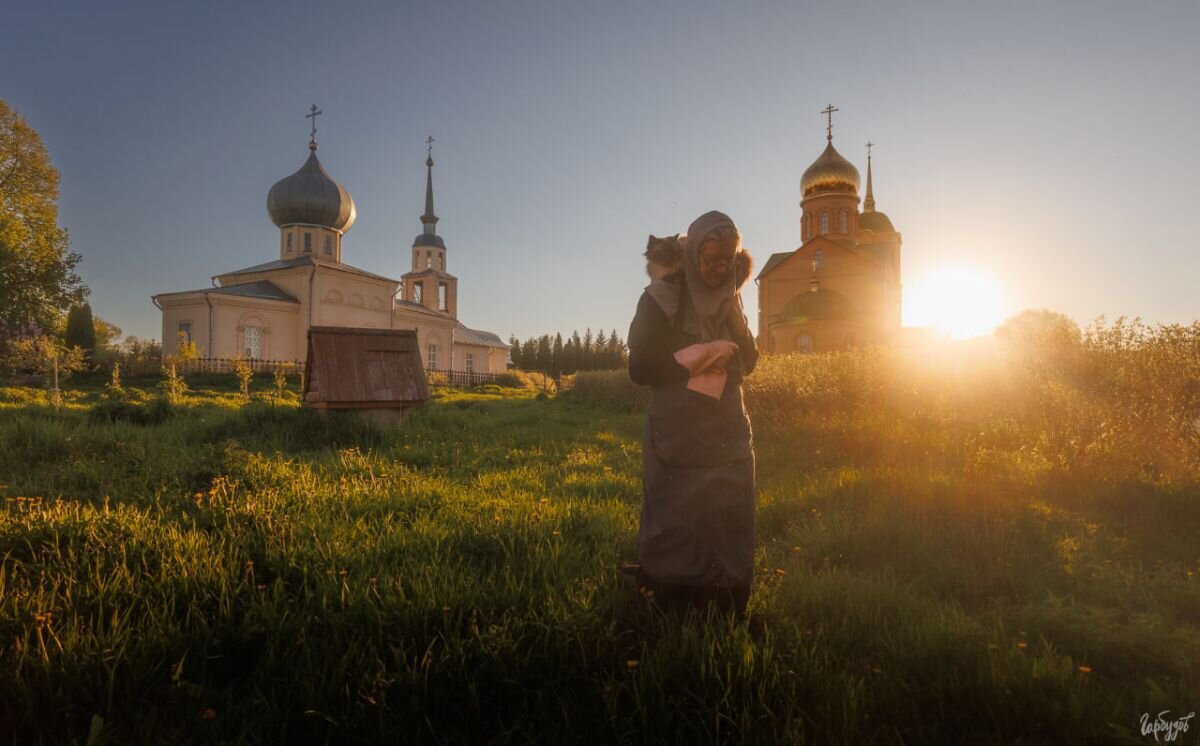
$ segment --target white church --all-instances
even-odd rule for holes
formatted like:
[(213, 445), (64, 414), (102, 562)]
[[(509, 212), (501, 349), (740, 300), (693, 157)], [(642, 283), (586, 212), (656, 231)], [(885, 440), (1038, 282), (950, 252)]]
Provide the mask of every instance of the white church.
[(314, 105), (310, 114), (314, 122), (307, 161), (298, 171), (272, 185), (266, 202), (271, 220), (281, 229), (277, 259), (212, 276), (213, 287), (152, 295), (153, 302), (161, 310), (164, 353), (173, 350), (180, 331), (199, 348), (202, 357), (305, 361), (308, 329), (313, 326), (415, 329), (425, 369), (497, 373), (505, 370), (510, 347), (494, 333), (470, 328), (457, 319), (458, 279), (447, 271), (447, 247), (436, 231), (432, 182), (432, 138), (428, 155), (425, 211), (420, 220), (424, 228), (411, 247), (411, 268), (398, 281), (343, 262), (343, 238), (356, 219), (356, 209), (348, 191), (327, 174), (316, 156), (315, 117), (319, 112)]

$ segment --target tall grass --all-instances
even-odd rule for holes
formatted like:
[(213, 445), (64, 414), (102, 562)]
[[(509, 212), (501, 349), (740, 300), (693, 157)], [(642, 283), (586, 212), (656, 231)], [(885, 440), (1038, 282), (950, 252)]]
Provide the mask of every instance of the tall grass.
[(545, 401), (531, 391), (491, 389), (489, 394), (445, 390), (393, 431), (299, 409), (293, 400), (242, 402), (232, 387), (195, 389), (158, 425), (96, 418), (100, 390), (74, 392), (61, 412), (21, 389), (0, 389), (0, 482), (7, 501), (0, 515), (0, 740), (15, 743), (98, 743), (283, 742), (589, 742), (888, 743), (1141, 742), (1141, 714), (1186, 716), (1200, 699), (1200, 518), (1192, 385), (1199, 371), (1195, 328), (1155, 330), (1121, 323), (1093, 329), (1063, 349), (1016, 344), (764, 359), (745, 387), (758, 454), (757, 566), (750, 621), (660, 619), (617, 568), (633, 556), (641, 495), (640, 392), (615, 378)]

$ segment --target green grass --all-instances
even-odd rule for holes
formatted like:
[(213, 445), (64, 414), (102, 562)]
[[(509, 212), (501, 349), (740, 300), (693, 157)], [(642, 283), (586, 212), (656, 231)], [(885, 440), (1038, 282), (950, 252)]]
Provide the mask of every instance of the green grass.
[[(94, 743), (288, 742), (521, 743), (539, 742), (928, 743), (1146, 742), (1137, 729), (1142, 712), (1188, 714), (1200, 700), (1200, 473), (1172, 434), (1148, 450), (1131, 444), (1144, 420), (1109, 413), (1113, 392), (1076, 372), (1046, 379), (1060, 388), (1033, 386), (1019, 365), (997, 372), (922, 372), (867, 355), (767, 360), (747, 385), (758, 459), (757, 575), (748, 620), (658, 618), (618, 567), (634, 555), (641, 496), (641, 414), (619, 401), (620, 382), (541, 401), (532, 390), (477, 393), (442, 391), (399, 428), (381, 432), (347, 417), (322, 417), (289, 401), (242, 404), (233, 384), (200, 385), (159, 425), (97, 420), (100, 388), (73, 392), (60, 412), (26, 390), (0, 389), (0, 491), (0, 735), (17, 744)], [(1165, 417), (1178, 409), (1168, 390), (1151, 397)], [(260, 400), (270, 382), (255, 379)]]

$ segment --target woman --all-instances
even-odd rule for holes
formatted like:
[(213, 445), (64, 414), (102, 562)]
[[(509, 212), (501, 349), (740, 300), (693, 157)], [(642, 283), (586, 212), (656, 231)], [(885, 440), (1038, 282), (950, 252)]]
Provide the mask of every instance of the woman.
[(644, 498), (638, 541), (641, 583), (662, 607), (705, 606), (712, 602), (721, 610), (743, 615), (750, 591), (753, 565), (755, 486), (751, 427), (742, 402), (741, 379), (752, 371), (759, 357), (737, 293), (750, 272), (750, 255), (741, 249), (738, 231), (730, 217), (715, 211), (700, 216), (689, 226), (680, 269), (652, 282), (642, 295), (628, 335), (630, 376), (635, 383), (651, 386), (643, 444)]

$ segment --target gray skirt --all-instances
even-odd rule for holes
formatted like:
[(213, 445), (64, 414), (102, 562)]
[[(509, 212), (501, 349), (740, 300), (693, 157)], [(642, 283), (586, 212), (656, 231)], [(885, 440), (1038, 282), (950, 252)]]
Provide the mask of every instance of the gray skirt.
[(672, 384), (651, 389), (643, 442), (643, 481), (644, 495), (638, 545), (641, 571), (654, 580), (684, 585), (729, 587), (750, 586), (753, 569), (755, 490), (754, 459), (750, 423), (743, 406), (740, 385), (731, 381), (719, 401)]

